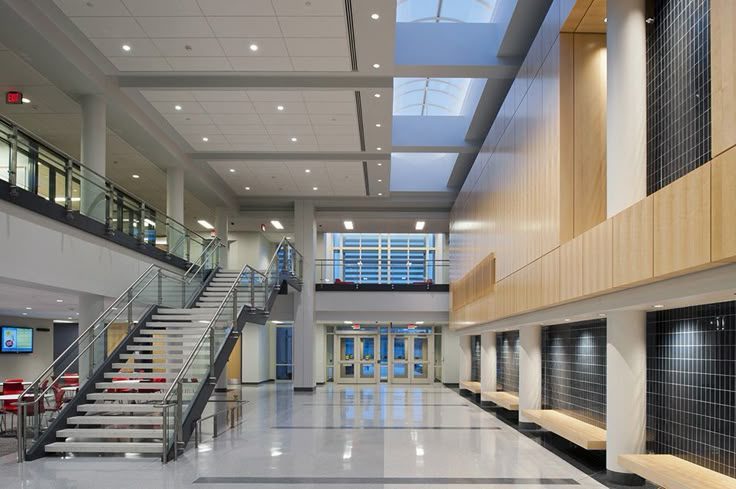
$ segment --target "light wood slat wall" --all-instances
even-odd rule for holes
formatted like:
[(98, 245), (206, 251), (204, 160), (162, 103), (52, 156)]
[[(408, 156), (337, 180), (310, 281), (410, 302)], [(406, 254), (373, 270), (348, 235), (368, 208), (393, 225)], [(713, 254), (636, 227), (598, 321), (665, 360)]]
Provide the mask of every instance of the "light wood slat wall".
[(731, 150), (713, 159), (711, 164), (712, 219), (712, 240), (711, 257), (713, 261), (736, 261), (736, 151)]
[(648, 197), (613, 217), (613, 286), (618, 287), (648, 280), (654, 276), (653, 265), (654, 260), (653, 253), (653, 197)]
[(733, 27), (736, 23), (736, 2), (732, 0), (711, 0), (711, 89), (712, 155), (715, 157), (736, 144), (736, 32)]

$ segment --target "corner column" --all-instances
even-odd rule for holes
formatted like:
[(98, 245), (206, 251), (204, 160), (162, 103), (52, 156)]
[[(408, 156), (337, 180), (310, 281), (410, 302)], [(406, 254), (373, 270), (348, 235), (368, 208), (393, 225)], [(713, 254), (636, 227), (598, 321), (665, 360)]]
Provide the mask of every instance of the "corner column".
[(294, 307), (293, 355), (294, 371), (294, 381), (293, 386), (295, 391), (313, 392), (316, 388), (315, 365), (315, 337), (316, 333), (315, 316), (315, 281), (314, 272), (316, 248), (316, 231), (315, 208), (313, 202), (301, 201), (296, 201), (294, 214), (295, 228), (295, 245), (297, 249), (303, 256), (303, 280), (301, 292), (295, 296)]
[(497, 369), (496, 332), (488, 332), (481, 335), (481, 392), (496, 391), (497, 387), (497, 378), (496, 380)]
[(169, 222), (167, 228), (167, 243), (169, 252), (177, 256), (184, 257), (186, 253), (186, 244), (182, 242), (184, 231), (183, 227), (184, 223), (184, 172), (182, 168), (178, 167), (169, 167), (166, 172), (167, 180), (167, 214), (169, 218), (177, 222)]
[(541, 409), (542, 401), (542, 367), (541, 344), (541, 325), (520, 327), (519, 373), (519, 427), (529, 429), (537, 426), (522, 413), (525, 409)]
[(471, 335), (460, 335), (459, 340), (460, 347), (459, 364), (459, 382), (471, 381), (472, 366), (471, 341)]
[(228, 237), (228, 209), (224, 207), (216, 207), (215, 224), (215, 235), (222, 240), (224, 247), (220, 249), (220, 267), (225, 271), (228, 267), (228, 252), (229, 248)]
[(618, 464), (619, 455), (645, 453), (646, 447), (646, 311), (614, 311), (607, 314), (607, 368), (606, 393), (607, 397), (606, 422), (607, 441), (606, 466), (610, 480), (619, 484), (638, 485), (642, 483), (642, 479)]
[(106, 101), (101, 95), (84, 95), (80, 99), (82, 113), (81, 122), (80, 158), (83, 166), (82, 170), (80, 210), (82, 214), (92, 218), (99, 222), (106, 223), (106, 206), (105, 183), (104, 179), (106, 170)]

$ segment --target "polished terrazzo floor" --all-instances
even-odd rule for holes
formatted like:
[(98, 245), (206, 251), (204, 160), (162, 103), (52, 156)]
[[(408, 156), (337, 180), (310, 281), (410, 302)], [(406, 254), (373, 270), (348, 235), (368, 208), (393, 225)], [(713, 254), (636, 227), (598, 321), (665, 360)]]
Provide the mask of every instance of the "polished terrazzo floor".
[(13, 456), (0, 458), (0, 487), (31, 489), (123, 489), (196, 488), (200, 489), (315, 488), (353, 489), (396, 488), (409, 489), (432, 488), (535, 488), (584, 489), (605, 487), (497, 418), (440, 384), (429, 386), (322, 386), (313, 394), (293, 393), (289, 384), (243, 387), (245, 423), (196, 449), (191, 448), (175, 462), (162, 466), (158, 459), (82, 457), (65, 459), (49, 458), (18, 465)]

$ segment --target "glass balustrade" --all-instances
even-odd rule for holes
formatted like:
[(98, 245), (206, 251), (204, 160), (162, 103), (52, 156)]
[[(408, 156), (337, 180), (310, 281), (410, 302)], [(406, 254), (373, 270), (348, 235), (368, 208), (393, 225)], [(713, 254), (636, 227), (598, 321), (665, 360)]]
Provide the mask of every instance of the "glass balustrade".
[(316, 284), (414, 284), (418, 285), (449, 284), (449, 261), (420, 258), (405, 260), (375, 259), (356, 257), (357, 258), (332, 260), (328, 259), (315, 261)]

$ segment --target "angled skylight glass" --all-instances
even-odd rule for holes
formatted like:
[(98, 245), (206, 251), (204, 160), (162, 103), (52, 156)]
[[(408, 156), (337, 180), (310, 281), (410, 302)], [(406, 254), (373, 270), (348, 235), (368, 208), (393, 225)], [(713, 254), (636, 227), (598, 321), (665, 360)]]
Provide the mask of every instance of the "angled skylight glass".
[(390, 188), (391, 192), (400, 191), (429, 192), (448, 191), (447, 184), (458, 157), (458, 153), (392, 153), (391, 164), (391, 177)]
[(425, 22), (484, 23), (491, 22), (498, 0), (397, 0), (397, 22)]
[(469, 78), (394, 78), (394, 88), (393, 115), (400, 116), (457, 116), (461, 114), (471, 81)]

